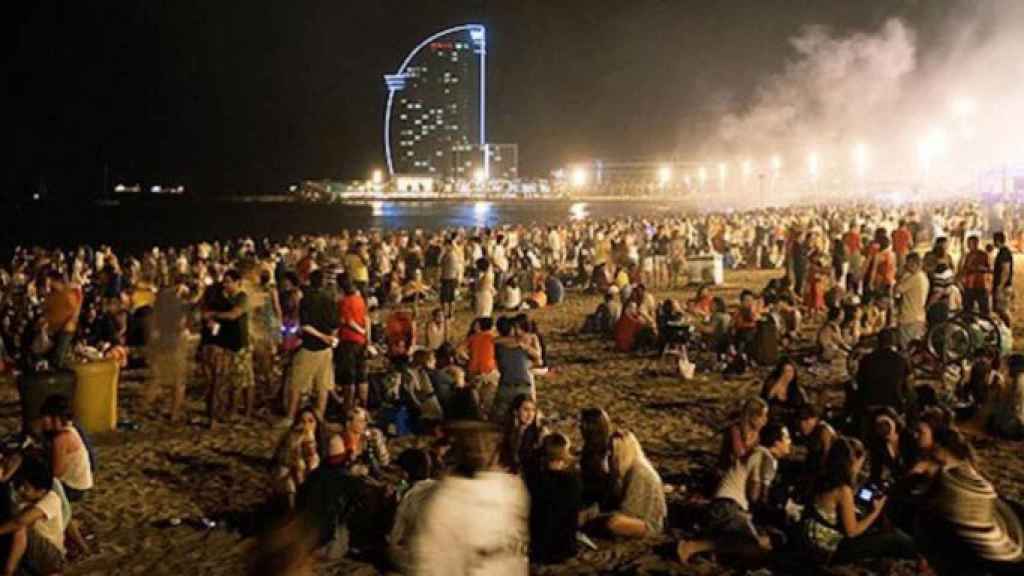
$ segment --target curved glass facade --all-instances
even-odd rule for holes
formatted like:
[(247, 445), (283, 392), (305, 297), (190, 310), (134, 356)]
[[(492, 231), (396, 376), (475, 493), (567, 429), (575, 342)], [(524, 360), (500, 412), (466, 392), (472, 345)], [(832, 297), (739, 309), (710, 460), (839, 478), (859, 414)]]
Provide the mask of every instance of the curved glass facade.
[(385, 113), (385, 153), (390, 174), (420, 174), (438, 177), (466, 177), (458, 161), (459, 156), (474, 149), (480, 150), (485, 141), (486, 32), (483, 26), (471, 24), (451, 28), (428, 37), (412, 50), (396, 73), (384, 76), (388, 92)]

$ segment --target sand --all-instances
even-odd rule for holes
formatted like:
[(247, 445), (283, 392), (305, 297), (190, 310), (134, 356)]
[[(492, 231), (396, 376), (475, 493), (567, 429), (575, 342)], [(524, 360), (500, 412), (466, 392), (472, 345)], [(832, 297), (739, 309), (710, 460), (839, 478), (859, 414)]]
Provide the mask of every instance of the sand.
[[(136, 412), (140, 375), (128, 373), (122, 384), (121, 418), (138, 421), (142, 428), (96, 438), (99, 463), (95, 489), (75, 513), (92, 539), (94, 552), (68, 569), (68, 575), (106, 575), (127, 574), (232, 575), (242, 573), (245, 556), (254, 539), (241, 535), (238, 521), (267, 497), (269, 457), (281, 432), (271, 429), (270, 417), (245, 421), (208, 431), (197, 424), (174, 427)], [(533, 313), (548, 343), (553, 373), (538, 382), (539, 405), (550, 427), (568, 433), (579, 447), (575, 417), (584, 406), (603, 406), (616, 423), (634, 431), (666, 483), (677, 488), (668, 497), (674, 525), (663, 538), (644, 542), (598, 541), (599, 550), (585, 552), (571, 562), (537, 571), (543, 574), (742, 574), (703, 559), (685, 567), (660, 555), (657, 547), (693, 532), (685, 510), (718, 448), (717, 432), (740, 399), (757, 394), (762, 370), (738, 379), (724, 380), (718, 375), (701, 374), (686, 383), (673, 374), (669, 364), (655, 357), (640, 358), (614, 352), (610, 342), (575, 334), (585, 315), (597, 305), (598, 297), (570, 294), (570, 302)], [(986, 440), (977, 442), (985, 471), (1003, 494), (1024, 500), (1024, 469), (1020, 443)], [(719, 290), (732, 303), (742, 287), (761, 287), (773, 273), (744, 272), (729, 274), (727, 285)], [(816, 399), (837, 402), (840, 395), (835, 378), (802, 376)], [(911, 564), (875, 565), (838, 569), (836, 574), (915, 573)], [(317, 570), (319, 574), (378, 574), (372, 564), (346, 561)], [(9, 430), (15, 427), (17, 408), (14, 386), (3, 386), (3, 421)], [(190, 386), (189, 411), (197, 420), (202, 408), (202, 388)], [(659, 300), (667, 296), (688, 297), (693, 291), (655, 292)], [(194, 521), (210, 517), (219, 523), (214, 529), (204, 529)], [(453, 330), (464, 334), (465, 312)], [(180, 526), (168, 526), (171, 518), (184, 519)]]

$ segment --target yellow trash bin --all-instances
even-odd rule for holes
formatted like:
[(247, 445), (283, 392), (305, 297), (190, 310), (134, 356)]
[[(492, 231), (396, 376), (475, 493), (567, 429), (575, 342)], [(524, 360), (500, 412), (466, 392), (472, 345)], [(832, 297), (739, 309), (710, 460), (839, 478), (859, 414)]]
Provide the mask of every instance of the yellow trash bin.
[(76, 388), (73, 404), (73, 412), (78, 422), (88, 433), (93, 434), (114, 431), (117, 425), (118, 384), (119, 380), (119, 366), (113, 358), (73, 365), (72, 368), (76, 375)]

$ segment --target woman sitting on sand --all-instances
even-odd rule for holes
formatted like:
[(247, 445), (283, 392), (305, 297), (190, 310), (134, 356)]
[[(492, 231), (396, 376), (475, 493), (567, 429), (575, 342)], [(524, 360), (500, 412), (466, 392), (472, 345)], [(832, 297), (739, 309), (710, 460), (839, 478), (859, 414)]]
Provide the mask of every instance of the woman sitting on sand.
[(501, 444), (500, 461), (507, 471), (514, 474), (522, 473), (526, 474), (535, 472), (541, 443), (547, 431), (543, 426), (535, 401), (528, 394), (522, 394), (515, 398), (508, 413)]
[(517, 311), (523, 306), (523, 301), (522, 292), (514, 275), (510, 276), (505, 282), (501, 294), (500, 305), (503, 310), (510, 311)]
[(719, 469), (723, 471), (728, 470), (737, 462), (745, 458), (750, 451), (758, 445), (760, 431), (768, 421), (769, 415), (769, 404), (761, 398), (755, 397), (748, 400), (744, 403), (738, 421), (732, 425), (725, 431), (719, 457)]
[(870, 510), (865, 517), (859, 518), (854, 496), (856, 489), (855, 482), (866, 460), (864, 445), (854, 438), (840, 437), (833, 445), (827, 457), (824, 473), (815, 481), (814, 492), (810, 503), (805, 511), (801, 526), (801, 533), (807, 550), (816, 560), (834, 564), (845, 564), (871, 558), (916, 558), (913, 539), (897, 529), (869, 531), (881, 516), (887, 500), (886, 495), (877, 495), (870, 503)]
[(371, 475), (378, 476), (381, 468), (389, 464), (390, 458), (385, 437), (380, 429), (369, 426), (369, 414), (364, 408), (357, 406), (348, 411), (345, 429), (342, 433), (346, 448), (348, 463), (352, 474), (359, 476)]
[(909, 470), (909, 456), (904, 446), (904, 425), (902, 419), (894, 412), (889, 409), (875, 416), (874, 425), (868, 444), (870, 455), (871, 469), (870, 478), (872, 482), (879, 483), (883, 482), (891, 483), (903, 477)]
[(628, 431), (616, 431), (611, 436), (611, 451), (612, 475), (616, 481), (617, 504), (614, 510), (603, 522), (606, 529), (615, 536), (637, 538), (656, 536), (662, 532), (667, 511), (662, 480), (643, 452), (639, 442), (633, 433)]
[(632, 352), (652, 346), (656, 338), (653, 325), (641, 315), (635, 302), (630, 302), (625, 308), (615, 327), (614, 333), (616, 350), (623, 352)]
[(583, 485), (583, 507), (593, 509), (594, 513), (603, 508), (607, 508), (614, 491), (614, 479), (611, 474), (610, 453), (610, 439), (614, 428), (607, 413), (601, 408), (591, 407), (581, 411), (579, 423), (580, 432), (583, 442), (579, 463)]
[(960, 432), (947, 427), (935, 434), (935, 464), (931, 471), (934, 479), (918, 518), (915, 539), (931, 565), (939, 576), (969, 574), (1024, 574), (1024, 534), (1019, 513), (999, 497), (991, 482), (978, 472), (973, 448)]
[(312, 407), (305, 407), (298, 413), (291, 428), (284, 434), (275, 450), (273, 461), (273, 485), (275, 494), (286, 497), (290, 509), (295, 507), (295, 496), (299, 488), (304, 482), (309, 473), (319, 467), (326, 447), (323, 437), (323, 426)]
[(763, 385), (761, 392), (761, 397), (769, 406), (769, 413), (773, 420), (792, 425), (795, 416), (801, 407), (808, 403), (807, 395), (804, 389), (800, 387), (796, 363), (788, 357), (782, 357)]
[(989, 431), (1003, 438), (1016, 439), (1024, 438), (1024, 355), (1014, 354), (1007, 359), (1009, 377), (1000, 397), (996, 403), (988, 423)]

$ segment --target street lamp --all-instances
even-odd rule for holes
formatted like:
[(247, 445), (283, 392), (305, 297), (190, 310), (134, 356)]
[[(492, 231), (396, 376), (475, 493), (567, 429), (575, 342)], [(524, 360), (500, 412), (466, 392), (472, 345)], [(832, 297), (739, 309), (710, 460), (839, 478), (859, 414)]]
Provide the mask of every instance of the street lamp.
[(657, 174), (657, 179), (660, 186), (663, 187), (667, 186), (671, 180), (672, 176), (672, 171), (671, 166), (667, 165), (663, 165), (658, 168)]
[(573, 187), (577, 188), (581, 188), (586, 185), (588, 178), (587, 172), (585, 168), (581, 166), (575, 166), (571, 172), (570, 181)]
[(862, 179), (865, 177), (867, 168), (868, 156), (867, 147), (863, 142), (855, 144), (853, 151), (853, 157), (858, 177)]
[(817, 181), (819, 174), (819, 157), (817, 153), (812, 151), (808, 156), (808, 174), (812, 180)]

